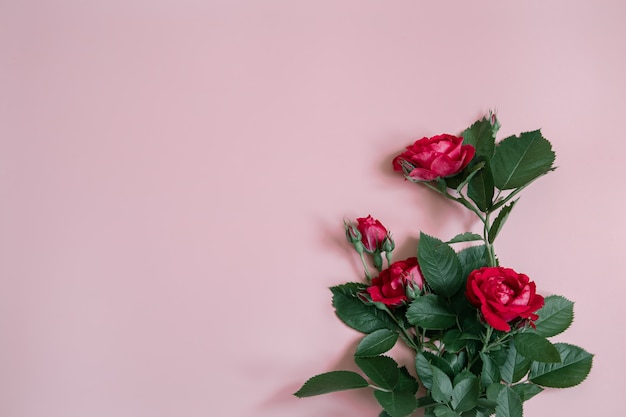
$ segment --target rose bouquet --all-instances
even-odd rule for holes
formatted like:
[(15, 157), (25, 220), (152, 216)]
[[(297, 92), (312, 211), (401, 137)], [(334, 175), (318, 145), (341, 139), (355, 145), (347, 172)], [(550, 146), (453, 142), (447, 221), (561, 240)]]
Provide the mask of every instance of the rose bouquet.
[[(341, 370), (324, 373), (309, 379), (295, 394), (298, 398), (351, 389), (370, 388), (383, 409), (379, 417), (406, 417), (421, 409), (426, 417), (521, 417), (523, 403), (542, 391), (545, 387), (566, 388), (580, 384), (591, 370), (593, 356), (580, 347), (565, 343), (552, 343), (547, 339), (566, 330), (573, 321), (573, 302), (559, 295), (542, 296), (537, 293), (535, 283), (526, 275), (499, 263), (494, 248), (494, 243), (516, 203), (519, 193), (536, 179), (552, 171), (555, 156), (549, 141), (537, 130), (505, 138), (496, 144), (496, 134), (500, 125), (495, 115), (490, 113), (457, 136), (443, 135), (418, 140), (393, 160), (393, 168), (408, 180), (425, 186), (444, 197), (458, 203), (475, 214), (482, 224), (482, 233), (463, 232), (446, 241), (421, 233), (415, 257), (393, 262), (392, 255), (395, 245), (391, 234), (381, 222), (371, 216), (344, 222), (346, 237), (361, 259), (364, 269), (364, 282), (349, 282), (331, 288), (336, 315), (348, 326), (364, 334), (354, 353), (354, 360), (362, 372)], [(399, 340), (415, 352), (415, 361), (403, 367), (387, 354)], [(464, 244), (465, 248), (456, 250), (455, 243), (476, 242)], [(372, 265), (378, 274), (371, 274)]]

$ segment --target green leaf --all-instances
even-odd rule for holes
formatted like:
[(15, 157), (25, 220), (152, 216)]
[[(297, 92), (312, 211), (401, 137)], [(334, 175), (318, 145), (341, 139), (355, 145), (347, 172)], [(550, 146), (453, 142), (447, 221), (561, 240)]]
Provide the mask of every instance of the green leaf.
[(472, 179), (485, 165), (484, 161), (476, 163), (472, 161), (461, 174), (462, 180), (455, 181), (450, 179), (454, 177), (445, 178), (448, 185), (448, 187), (455, 188), (458, 193), (461, 193), (462, 190)]
[(377, 390), (374, 391), (374, 395), (378, 402), (391, 417), (405, 417), (410, 415), (417, 407), (417, 401), (414, 395), (409, 392), (386, 392)]
[(352, 328), (363, 333), (370, 333), (376, 330), (383, 329), (394, 329), (395, 325), (386, 313), (378, 309), (372, 305), (366, 305), (357, 296), (358, 293), (365, 290), (366, 286), (361, 284), (353, 283), (348, 283), (330, 288), (333, 294), (332, 303), (336, 311), (337, 316), (347, 325)]
[(551, 170), (555, 155), (551, 148), (551, 144), (542, 136), (540, 130), (522, 133), (519, 137), (512, 136), (505, 139), (498, 144), (491, 162), (491, 167), (495, 185), (499, 190), (515, 189), (526, 185), (535, 179)]
[(446, 329), (452, 326), (456, 323), (456, 316), (454, 312), (446, 303), (444, 299), (434, 294), (429, 294), (417, 298), (412, 302), (407, 310), (406, 315), (407, 320), (412, 324), (427, 329), (434, 329), (432, 330)]
[(449, 244), (472, 241), (482, 240), (483, 239), (481, 235), (474, 233), (470, 232), (466, 232), (457, 235), (447, 242)]
[[(485, 408), (493, 408), (495, 412), (495, 409), (497, 402), (493, 401), (486, 398), (479, 398), (478, 403), (479, 406)], [(499, 388), (495, 394), (495, 399), (499, 393)], [(494, 386), (499, 385), (503, 388), (505, 386), (503, 386), (499, 384), (493, 384)]]
[(449, 363), (441, 357), (427, 351), (418, 351), (416, 354), (415, 367), (416, 365), (416, 371), (420, 380), (426, 389), (432, 390), (433, 378), (431, 364), (441, 370), (450, 377), (454, 376), (455, 372)]
[(562, 343), (556, 343), (555, 346), (559, 352), (561, 357), (561, 363), (533, 363), (530, 372), (529, 378), (531, 382), (545, 387), (562, 388), (568, 388), (579, 384), (586, 378), (590, 371), (592, 366), (593, 355), (578, 346)]
[(486, 387), (494, 383), (499, 383), (501, 378), (499, 369), (495, 361), (488, 355), (484, 353), (480, 353), (480, 357), (482, 361), (482, 371), (480, 376), (482, 385)]
[(552, 337), (566, 330), (571, 324), (573, 320), (573, 307), (574, 303), (564, 297), (556, 295), (545, 297), (545, 303), (543, 307), (537, 311), (539, 318), (535, 322), (536, 330), (537, 334), (546, 337)]
[(486, 396), (488, 400), (497, 403), (497, 400), (500, 393), (505, 387), (506, 385), (499, 383), (494, 383), (490, 385), (489, 385), (486, 390)]
[(513, 339), (517, 352), (528, 359), (539, 362), (554, 363), (560, 362), (561, 360), (559, 353), (555, 346), (545, 338), (535, 333), (526, 332), (516, 334)]
[(503, 365), (500, 366), (500, 372), (503, 380), (509, 383), (513, 383), (517, 382), (528, 373), (531, 365), (531, 360), (518, 353), (515, 347), (514, 343), (510, 343), (508, 348), (506, 360)]
[(432, 384), (433, 380), (432, 369), (429, 361), (424, 354), (420, 350), (416, 354), (415, 365), (417, 374), (423, 386), (428, 390), (432, 390)]
[(424, 411), (424, 417), (437, 417), (434, 413), (434, 408), (436, 407), (426, 407)]
[[(477, 333), (473, 331), (471, 332), (462, 332), (460, 338), (464, 340), (476, 340), (474, 341), (482, 340), (482, 337)], [(472, 328), (471, 330), (476, 330)]]
[(469, 182), (467, 194), (468, 196), (483, 213), (489, 210), (493, 204), (494, 188), (494, 180), (488, 164), (473, 177)]
[(399, 377), (398, 382), (394, 390), (394, 391), (398, 392), (402, 391), (409, 392), (414, 395), (417, 391), (419, 387), (418, 381), (410, 374), (405, 366), (399, 368)]
[(358, 345), (354, 356), (361, 357), (368, 357), (377, 356), (390, 350), (395, 344), (398, 338), (398, 333), (388, 329), (379, 329), (365, 336)]
[(417, 399), (417, 408), (428, 407), (433, 405), (438, 404), (438, 403), (429, 396), (425, 396)]
[(473, 145), (476, 150), (476, 155), (489, 159), (493, 156), (495, 145), (495, 135), (491, 123), (487, 117), (485, 117), (473, 123), (470, 127), (463, 131), (461, 135), (464, 139), (463, 144)]
[[(476, 409), (476, 415), (474, 416), (468, 416), (471, 417), (492, 417), (495, 412), (495, 406), (491, 408), (486, 408)], [(461, 417), (465, 417), (467, 416), (463, 416)]]
[(518, 394), (513, 390), (507, 386), (500, 391), (498, 395), (496, 410), (496, 417), (522, 417), (523, 415), (522, 402)]
[(452, 396), (451, 404), (454, 410), (458, 412), (462, 412), (467, 411), (473, 408), (477, 405), (479, 394), (479, 382), (477, 377), (473, 377), (471, 378), (466, 378), (460, 381), (454, 386)]
[(465, 281), (469, 274), (473, 271), (482, 267), (488, 266), (489, 262), (487, 258), (487, 253), (485, 245), (478, 245), (476, 246), (472, 246), (464, 249), (459, 252), (458, 255), (459, 260), (462, 267), (462, 275)]
[(467, 344), (467, 339), (463, 338), (463, 335), (460, 330), (454, 329), (446, 331), (444, 335), (442, 340), (445, 346), (446, 352), (458, 352), (462, 350)]
[(451, 400), (453, 392), (452, 382), (447, 374), (437, 367), (431, 364), (433, 380), (431, 395), (434, 400), (440, 403), (447, 403)]
[(385, 356), (377, 356), (375, 357), (359, 357), (355, 358), (355, 362), (364, 373), (371, 379), (373, 383), (385, 389), (392, 390), (396, 387), (399, 379), (399, 372), (398, 365), (392, 358)]
[(447, 407), (448, 406), (439, 405), (439, 406), (434, 407), (433, 412), (436, 417), (460, 417), (459, 414)]
[(522, 383), (511, 386), (512, 388), (520, 397), (523, 403), (536, 395), (543, 391), (543, 388), (537, 385), (530, 383)]
[(496, 218), (493, 222), (488, 232), (488, 239), (490, 244), (494, 242), (496, 238), (502, 227), (506, 221), (517, 200), (515, 200), (508, 205), (503, 207)]
[(457, 376), (462, 376), (463, 374), (459, 374), (464, 367), (466, 366), (467, 362), (467, 356), (465, 350), (457, 353), (448, 352), (444, 352), (441, 358), (445, 360), (449, 365), (452, 369), (453, 373), (450, 377)]
[(462, 381), (466, 379), (471, 379), (476, 378), (476, 375), (466, 369), (461, 372), (460, 372), (453, 377), (453, 386), (455, 386)]
[(421, 233), (418, 248), (418, 262), (425, 279), (431, 288), (437, 293), (445, 297), (451, 296), (459, 290), (465, 281), (462, 275), (461, 265), (455, 251), (448, 245), (436, 238)]
[(447, 362), (444, 358), (437, 355), (431, 352), (425, 351), (424, 354), (427, 359), (428, 359), (429, 363), (435, 366), (441, 370), (445, 373), (451, 378), (454, 378), (455, 372), (452, 368), (451, 364)]
[(360, 375), (354, 372), (348, 371), (334, 371), (322, 374), (310, 378), (294, 395), (300, 398), (314, 396), (339, 391), (360, 388), (368, 387), (368, 382)]

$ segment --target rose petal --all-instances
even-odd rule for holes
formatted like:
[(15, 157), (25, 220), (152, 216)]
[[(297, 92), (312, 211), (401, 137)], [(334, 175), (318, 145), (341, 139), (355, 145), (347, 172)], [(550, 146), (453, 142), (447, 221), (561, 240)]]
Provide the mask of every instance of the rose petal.
[(479, 304), (483, 304), (483, 305), (487, 303), (486, 297), (485, 296), (478, 286), (478, 282), (474, 281), (473, 281), (471, 285), (472, 290), (473, 294), (478, 299), (479, 303)]
[(510, 304), (516, 306), (527, 306), (530, 300), (531, 293), (530, 288), (527, 284)]
[(400, 305), (408, 299), (405, 295), (402, 296), (393, 297), (385, 298), (384, 301), (383, 301), (385, 305), (395, 307)]
[(495, 314), (484, 304), (481, 308), (481, 312), (487, 323), (491, 325), (494, 329), (504, 331), (509, 331), (510, 327), (508, 323), (499, 317)]
[(447, 153), (447, 154), (451, 159), (458, 160), (462, 161), (462, 142), (458, 140), (458, 143), (452, 145)]
[(429, 170), (417, 167), (409, 173), (409, 177), (410, 177), (416, 180), (428, 181), (432, 181), (438, 177), (438, 175)]
[(429, 167), (434, 159), (437, 157), (438, 153), (430, 149), (423, 149), (411, 154), (410, 161), (422, 167)]
[(476, 149), (472, 146), (470, 145), (463, 145), (461, 148), (461, 158), (463, 166), (463, 168), (472, 160), (475, 154)]
[(430, 170), (438, 175), (438, 176), (443, 177), (449, 176), (458, 172), (461, 168), (461, 161), (453, 160), (445, 154), (440, 154), (431, 162), (430, 166)]
[(375, 286), (371, 286), (367, 288), (367, 291), (370, 295), (373, 301), (377, 302), (381, 302), (383, 300), (383, 296), (381, 292), (379, 287)]
[(455, 144), (445, 139), (443, 139), (436, 142), (431, 143), (430, 147), (434, 151), (438, 153), (445, 154), (449, 154), (452, 150), (453, 152)]

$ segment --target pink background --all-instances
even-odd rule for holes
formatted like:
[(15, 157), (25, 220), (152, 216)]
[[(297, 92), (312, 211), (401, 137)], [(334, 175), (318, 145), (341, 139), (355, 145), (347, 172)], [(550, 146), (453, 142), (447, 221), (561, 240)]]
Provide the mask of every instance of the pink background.
[[(0, 11), (0, 416), (21, 417), (377, 416), (380, 409), (369, 392), (350, 392), (299, 400), (290, 395), (311, 375), (339, 368), (352, 369), (351, 355), (360, 336), (335, 319), (327, 287), (358, 278), (358, 262), (343, 242), (342, 219), (373, 214), (395, 233), (398, 257), (412, 255), (419, 230), (444, 238), (478, 226), (464, 211), (391, 173), (390, 159), (416, 138), (445, 132), (457, 133), (495, 106), (503, 125), (500, 137), (540, 128), (556, 149), (558, 170), (527, 188), (495, 247), (503, 263), (532, 276), (543, 294), (558, 293), (576, 301), (576, 322), (559, 340), (577, 344), (596, 354), (594, 371), (584, 385), (568, 390), (550, 390), (525, 404), (527, 417), (617, 415), (624, 398), (624, 241), (623, 198), (626, 98), (626, 3), (619, 1), (473, 1), (275, 0), (85, 1), (3, 0)], [(399, 349), (396, 358), (409, 358)]]

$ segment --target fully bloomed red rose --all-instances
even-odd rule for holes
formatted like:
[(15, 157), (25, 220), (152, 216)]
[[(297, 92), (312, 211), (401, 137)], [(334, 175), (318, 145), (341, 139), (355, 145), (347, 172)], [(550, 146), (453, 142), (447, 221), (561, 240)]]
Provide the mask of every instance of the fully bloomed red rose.
[(475, 148), (471, 145), (462, 145), (464, 138), (446, 134), (442, 134), (429, 138), (425, 137), (416, 141), (413, 145), (407, 147), (405, 152), (395, 157), (393, 161), (393, 166), (395, 171), (403, 172), (403, 162), (407, 164), (411, 169), (408, 176), (415, 180), (428, 181), (451, 176), (458, 173), (467, 166), (475, 154)]
[(520, 274), (509, 268), (499, 267), (483, 267), (470, 273), (466, 285), (466, 296), (472, 305), (479, 307), (482, 314), (487, 323), (495, 329), (503, 331), (510, 331), (509, 321), (519, 318), (533, 320), (537, 320), (538, 316), (534, 313), (544, 305), (544, 299), (541, 295), (537, 295), (535, 283), (529, 280), (528, 276)]
[(421, 289), (423, 286), (423, 279), (416, 256), (405, 260), (392, 263), (390, 267), (380, 272), (379, 276), (372, 279), (371, 286), (366, 289), (373, 302), (380, 302), (388, 306), (398, 306), (408, 300), (407, 292), (407, 287), (411, 286), (413, 288)]
[(388, 235), (388, 231), (379, 221), (369, 215), (365, 218), (357, 218), (358, 223), (357, 228), (361, 234), (361, 240), (366, 250), (371, 253), (381, 250), (384, 242)]

